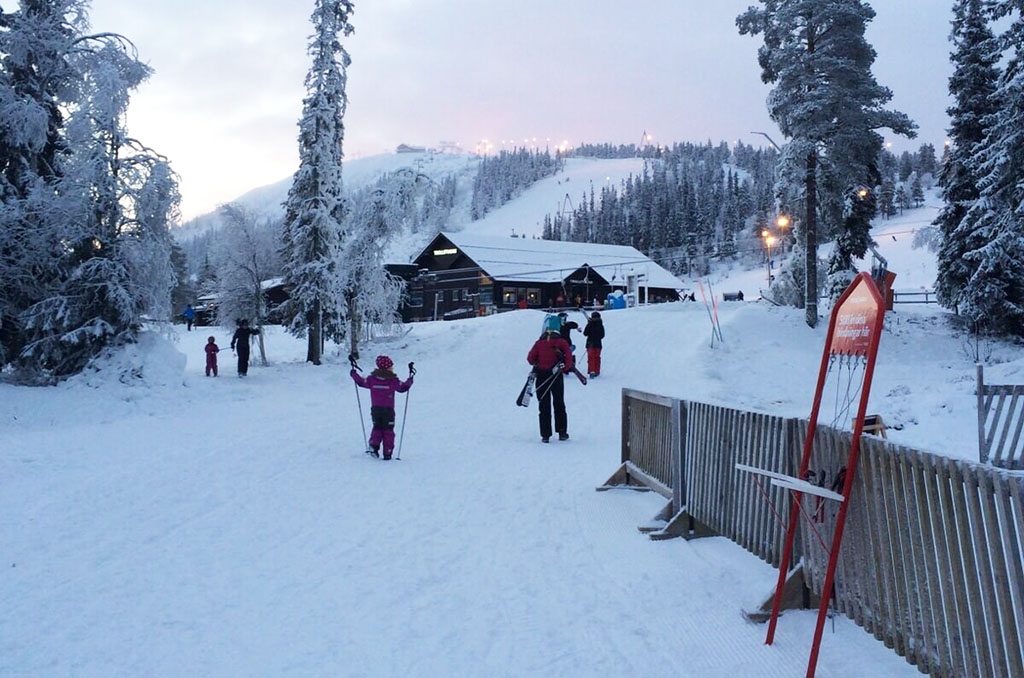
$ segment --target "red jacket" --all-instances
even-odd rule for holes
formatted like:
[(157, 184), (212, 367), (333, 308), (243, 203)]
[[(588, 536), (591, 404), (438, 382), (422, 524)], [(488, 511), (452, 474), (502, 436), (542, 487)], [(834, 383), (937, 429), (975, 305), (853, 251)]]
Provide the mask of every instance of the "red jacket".
[(570, 345), (558, 335), (551, 335), (537, 340), (528, 353), (527, 361), (540, 371), (549, 371), (560, 361), (564, 361), (563, 373), (568, 373), (572, 371), (574, 364)]

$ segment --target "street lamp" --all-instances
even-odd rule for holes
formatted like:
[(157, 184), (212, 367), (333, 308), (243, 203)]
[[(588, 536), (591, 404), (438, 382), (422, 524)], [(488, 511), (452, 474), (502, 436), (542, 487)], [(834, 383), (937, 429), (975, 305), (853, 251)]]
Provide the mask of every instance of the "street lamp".
[(784, 214), (780, 214), (775, 221), (778, 228), (778, 232), (780, 233), (779, 238), (783, 251), (785, 251), (785, 245), (787, 240), (786, 235), (786, 229), (791, 226), (791, 218)]
[(761, 235), (765, 244), (767, 252), (767, 277), (768, 287), (770, 288), (772, 280), (772, 256), (771, 252), (773, 244), (776, 242), (776, 238), (765, 228), (761, 233)]

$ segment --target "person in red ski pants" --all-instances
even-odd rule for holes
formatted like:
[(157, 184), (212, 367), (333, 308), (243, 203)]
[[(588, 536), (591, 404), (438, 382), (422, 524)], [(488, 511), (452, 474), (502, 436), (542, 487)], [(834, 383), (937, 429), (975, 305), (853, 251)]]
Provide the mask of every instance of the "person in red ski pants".
[(205, 373), (208, 378), (211, 374), (215, 377), (218, 377), (218, 370), (217, 355), (220, 349), (215, 342), (215, 337), (210, 336), (207, 343), (204, 348), (206, 355)]

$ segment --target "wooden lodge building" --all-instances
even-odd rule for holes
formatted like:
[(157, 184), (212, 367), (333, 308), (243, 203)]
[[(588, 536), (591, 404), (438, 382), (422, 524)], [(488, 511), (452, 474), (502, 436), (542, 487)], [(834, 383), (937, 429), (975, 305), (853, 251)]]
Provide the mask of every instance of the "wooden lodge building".
[(603, 306), (607, 295), (620, 289), (632, 303), (675, 301), (684, 285), (679, 279), (634, 248), (626, 246), (476, 235), (460, 232), (438, 234), (409, 265), (388, 266), (390, 270), (408, 280), (407, 301), (402, 314), (405, 321), (460, 318), (519, 308), (542, 309), (563, 306)]

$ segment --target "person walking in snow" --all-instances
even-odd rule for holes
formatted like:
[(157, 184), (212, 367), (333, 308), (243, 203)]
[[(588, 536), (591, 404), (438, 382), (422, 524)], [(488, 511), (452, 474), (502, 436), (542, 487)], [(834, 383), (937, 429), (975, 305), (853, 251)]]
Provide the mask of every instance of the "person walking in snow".
[[(536, 380), (535, 390), (538, 395), (539, 421), (541, 439), (543, 443), (548, 443), (552, 434), (552, 407), (554, 412), (554, 429), (558, 434), (558, 438), (563, 441), (569, 438), (567, 431), (567, 414), (564, 401), (564, 386), (563, 375), (572, 371), (574, 365), (572, 353), (569, 343), (561, 337), (561, 319), (553, 314), (545, 319), (543, 335), (534, 343), (527, 356), (528, 363), (532, 365)], [(556, 370), (560, 363), (562, 368)]]
[(559, 332), (561, 336), (570, 346), (571, 351), (574, 352), (575, 346), (573, 343), (571, 335), (572, 330), (579, 330), (579, 324), (574, 321), (570, 321), (566, 312), (562, 311), (558, 315), (560, 326)]
[(392, 370), (394, 361), (387, 355), (379, 355), (376, 359), (376, 369), (367, 377), (360, 376), (355, 367), (351, 368), (350, 375), (357, 386), (370, 390), (372, 431), (368, 442), (374, 456), (379, 456), (381, 446), (383, 443), (383, 460), (391, 460), (394, 448), (394, 437), (395, 414), (394, 401), (396, 392), (407, 392), (413, 384), (414, 372), (410, 364), (410, 375), (405, 381), (401, 381)]
[(242, 319), (232, 338), (230, 346), (233, 351), (235, 351), (238, 359), (238, 375), (242, 377), (246, 376), (249, 364), (250, 344), (250, 340), (252, 336), (260, 334), (260, 330), (249, 328), (247, 319)]
[(602, 341), (605, 335), (602, 319), (598, 311), (593, 311), (583, 332), (586, 339), (586, 345), (589, 378), (600, 376), (601, 362)]
[(182, 314), (182, 318), (183, 317), (187, 325), (187, 331), (191, 331), (192, 327), (195, 317), (195, 311), (191, 304), (188, 304)]
[(206, 354), (206, 360), (205, 373), (208, 378), (211, 374), (211, 370), (214, 377), (218, 377), (218, 370), (217, 355), (220, 349), (215, 342), (215, 336), (210, 336), (204, 349)]

